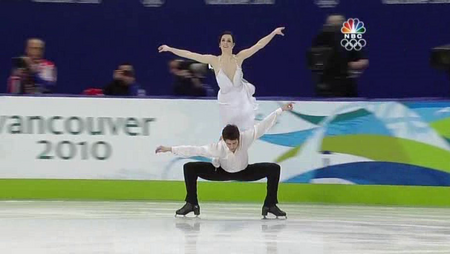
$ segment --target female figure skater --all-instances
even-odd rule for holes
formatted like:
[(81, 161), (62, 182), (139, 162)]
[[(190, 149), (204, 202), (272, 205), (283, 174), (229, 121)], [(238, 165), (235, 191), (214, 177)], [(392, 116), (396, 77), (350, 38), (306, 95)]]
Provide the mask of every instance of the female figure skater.
[(255, 92), (255, 87), (247, 81), (243, 79), (242, 62), (267, 45), (276, 35), (280, 35), (284, 36), (283, 31), (285, 27), (279, 27), (265, 37), (261, 39), (253, 46), (247, 49), (241, 51), (234, 56), (233, 49), (235, 45), (235, 41), (231, 32), (225, 32), (220, 36), (219, 46), (222, 52), (220, 56), (205, 54), (205, 55), (192, 52), (163, 45), (158, 48), (158, 52), (170, 52), (178, 56), (197, 61), (202, 63), (211, 65), (214, 69), (217, 82), (220, 89), (218, 93), (218, 98), (220, 115), (222, 127), (231, 124), (238, 126), (239, 130), (244, 131), (254, 126), (255, 112), (257, 107), (256, 100), (253, 96)]

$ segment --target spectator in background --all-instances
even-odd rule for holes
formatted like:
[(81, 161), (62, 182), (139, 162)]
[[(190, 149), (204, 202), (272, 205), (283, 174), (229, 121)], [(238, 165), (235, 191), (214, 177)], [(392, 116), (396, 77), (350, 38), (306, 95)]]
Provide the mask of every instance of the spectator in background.
[(13, 67), (11, 75), (8, 80), (7, 93), (25, 94), (30, 94), (53, 93), (56, 85), (57, 75), (56, 67), (53, 62), (44, 59), (45, 42), (36, 38), (27, 40), (25, 52), (26, 56), (17, 57), (13, 58)]
[(201, 79), (201, 75), (198, 71), (195, 75), (191, 69), (192, 64), (194, 63), (183, 60), (177, 59), (178, 60), (173, 60), (169, 62), (169, 69), (170, 73), (174, 76), (174, 82), (173, 86), (174, 90), (174, 94), (180, 96), (185, 96), (200, 97), (207, 96), (207, 90), (203, 85)]
[(214, 97), (217, 93), (211, 86), (206, 83), (206, 75), (208, 71), (208, 65), (200, 63), (194, 63), (190, 65), (190, 70), (192, 74), (192, 82), (195, 88), (196, 87), (205, 89), (206, 92), (206, 96), (210, 97)]
[(361, 74), (363, 70), (367, 68), (369, 63), (368, 59), (363, 55), (362, 50), (358, 51), (354, 50), (348, 51), (342, 47), (340, 43), (343, 36), (341, 32), (341, 29), (345, 21), (345, 17), (341, 15), (329, 15), (322, 31), (315, 37), (312, 44), (312, 48), (320, 49), (324, 49), (328, 52), (320, 65), (323, 66), (323, 69), (315, 73), (316, 90), (316, 94), (321, 97), (358, 97), (357, 86), (357, 77)]
[(136, 82), (135, 74), (133, 66), (129, 63), (124, 63), (119, 65), (117, 70), (115, 70), (113, 76), (114, 80), (106, 86), (103, 90), (104, 95), (119, 96), (138, 96), (139, 90), (139, 86)]

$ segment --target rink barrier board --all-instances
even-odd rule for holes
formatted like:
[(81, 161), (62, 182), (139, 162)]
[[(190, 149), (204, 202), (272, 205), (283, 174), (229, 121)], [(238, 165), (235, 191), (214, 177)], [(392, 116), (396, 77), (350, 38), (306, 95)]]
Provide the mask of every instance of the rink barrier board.
[[(184, 158), (167, 154), (154, 154), (155, 148), (161, 145), (204, 145), (218, 140), (222, 127), (219, 121), (219, 108), (216, 100), (199, 100), (95, 98), (0, 96), (0, 179), (70, 179), (183, 181), (182, 166), (189, 161), (208, 161), (212, 159), (199, 156)], [(304, 101), (294, 99), (296, 106), (293, 112), (280, 115), (275, 125), (253, 145), (249, 151), (250, 162), (277, 162), (283, 170), (279, 181), (286, 183), (331, 183), (365, 185), (450, 186), (450, 101), (428, 100), (398, 100), (376, 101), (357, 98), (361, 101)], [(279, 107), (282, 101), (260, 99), (255, 120), (259, 121)]]
[[(155, 181), (103, 180), (66, 180), (0, 179), (0, 200), (83, 200), (122, 201), (127, 200), (158, 201), (178, 201), (183, 202), (185, 195), (185, 187), (183, 181)], [(407, 186), (363, 185), (304, 184), (298, 184), (282, 183), (279, 187), (279, 203), (311, 203), (344, 204), (407, 206), (450, 207), (450, 189), (445, 187)], [(214, 182), (199, 182), (198, 193), (200, 202), (210, 201), (227, 202), (239, 202), (262, 203), (266, 192), (266, 183)]]

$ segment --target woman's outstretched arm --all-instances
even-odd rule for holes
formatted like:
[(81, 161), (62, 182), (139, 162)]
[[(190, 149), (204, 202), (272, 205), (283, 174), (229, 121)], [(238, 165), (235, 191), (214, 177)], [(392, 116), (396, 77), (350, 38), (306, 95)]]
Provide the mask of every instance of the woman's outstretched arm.
[(215, 57), (214, 55), (204, 54), (200, 54), (188, 51), (189, 50), (184, 50), (171, 47), (170, 47), (166, 45), (163, 45), (158, 48), (159, 53), (166, 52), (170, 52), (178, 56), (196, 61), (206, 64), (210, 64), (214, 61)]
[(261, 39), (253, 46), (247, 49), (241, 51), (237, 54), (237, 58), (241, 60), (242, 61), (250, 57), (261, 49), (265, 47), (276, 35), (280, 35), (284, 36), (283, 31), (286, 27), (281, 27), (277, 28), (272, 32), (268, 35)]

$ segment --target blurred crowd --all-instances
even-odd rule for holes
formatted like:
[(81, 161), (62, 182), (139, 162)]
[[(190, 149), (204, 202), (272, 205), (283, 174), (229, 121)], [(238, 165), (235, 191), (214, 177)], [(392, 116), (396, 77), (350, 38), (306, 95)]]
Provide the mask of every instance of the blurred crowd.
[[(23, 56), (12, 58), (12, 66), (11, 73), (7, 82), (7, 93), (16, 94), (50, 94), (55, 93), (57, 82), (57, 68), (55, 64), (49, 60), (45, 59), (45, 43), (42, 39), (32, 38), (27, 40)], [(168, 71), (173, 77), (173, 95), (178, 96), (198, 97), (215, 96), (217, 92), (210, 86), (205, 83), (206, 77), (209, 72), (208, 65), (180, 59), (179, 59), (169, 61)], [(125, 62), (118, 65), (116, 70), (113, 71), (112, 80), (103, 87), (98, 87), (88, 88), (82, 92), (86, 95), (129, 96), (146, 96), (146, 91), (138, 84), (134, 67), (131, 63)]]
[[(312, 72), (314, 86), (318, 97), (358, 97), (357, 79), (368, 66), (369, 62), (362, 50), (354, 51), (348, 51), (341, 46), (342, 35), (341, 30), (345, 17), (341, 15), (329, 15), (323, 27), (313, 39), (306, 58), (309, 68)], [(12, 70), (7, 82), (7, 92), (15, 94), (44, 94), (55, 93), (57, 82), (57, 69), (56, 64), (45, 58), (45, 42), (38, 38), (31, 38), (26, 41), (24, 55), (12, 59)], [(173, 76), (172, 95), (188, 97), (215, 97), (217, 85), (212, 86), (207, 82), (208, 77), (214, 77), (214, 72), (208, 65), (183, 59), (176, 59), (169, 61), (167, 74)], [(94, 87), (84, 90), (83, 94), (90, 95), (123, 96), (145, 96), (146, 92), (138, 83), (134, 66), (127, 61), (118, 65), (116, 69), (112, 71), (112, 80), (103, 87)]]

